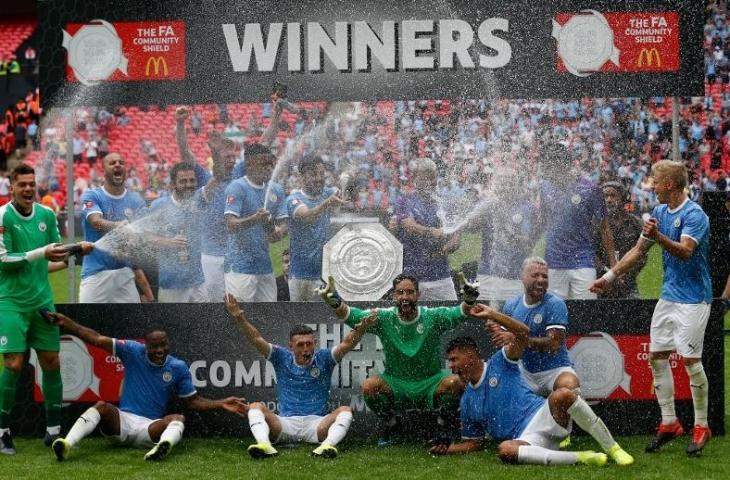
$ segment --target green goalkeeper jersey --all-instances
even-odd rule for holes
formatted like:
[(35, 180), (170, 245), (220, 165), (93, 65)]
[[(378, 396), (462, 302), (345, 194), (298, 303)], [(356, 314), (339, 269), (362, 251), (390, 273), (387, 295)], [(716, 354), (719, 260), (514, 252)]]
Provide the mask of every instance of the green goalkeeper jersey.
[[(456, 307), (418, 307), (418, 316), (408, 323), (399, 318), (396, 307), (379, 310), (377, 325), (370, 331), (380, 338), (384, 351), (384, 373), (403, 380), (416, 381), (428, 378), (441, 371), (443, 364), (441, 356), (441, 334), (461, 324), (465, 319), (460, 305)], [(371, 311), (350, 307), (349, 314), (345, 321), (350, 327), (354, 326)]]
[(25, 312), (33, 311), (53, 303), (53, 297), (48, 278), (48, 262), (42, 250), (49, 244), (61, 242), (55, 213), (48, 208), (37, 203), (33, 204), (31, 216), (25, 217), (20, 215), (11, 203), (0, 206), (0, 310)]

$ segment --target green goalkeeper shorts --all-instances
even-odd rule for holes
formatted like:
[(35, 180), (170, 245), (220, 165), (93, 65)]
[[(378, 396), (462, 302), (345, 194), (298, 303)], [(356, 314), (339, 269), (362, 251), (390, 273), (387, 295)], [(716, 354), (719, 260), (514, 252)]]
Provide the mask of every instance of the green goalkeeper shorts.
[[(36, 311), (24, 312), (0, 310), (0, 353), (23, 353), (30, 347), (38, 351), (51, 351), (58, 352), (60, 348), (60, 336), (59, 327), (49, 323)], [(54, 304), (50, 304), (45, 307), (55, 312)]]
[(393, 393), (395, 405), (396, 409), (406, 409), (410, 408), (421, 409), (433, 409), (435, 393), (440, 383), (451, 374), (448, 370), (443, 370), (430, 377), (422, 380), (406, 380), (383, 373), (379, 375), (388, 385)]

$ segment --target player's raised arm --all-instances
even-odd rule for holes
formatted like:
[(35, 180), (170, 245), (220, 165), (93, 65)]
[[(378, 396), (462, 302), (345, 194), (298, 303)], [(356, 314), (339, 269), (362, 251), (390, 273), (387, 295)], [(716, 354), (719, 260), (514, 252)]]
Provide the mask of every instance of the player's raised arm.
[(345, 355), (355, 348), (367, 331), (377, 324), (377, 319), (379, 311), (378, 309), (374, 309), (354, 327), (335, 349), (333, 354), (336, 361), (340, 362)]
[(627, 272), (645, 257), (653, 242), (642, 234), (639, 238), (635, 246), (630, 250), (609, 270), (601, 277), (596, 280), (590, 288), (590, 292), (599, 293), (606, 291), (615, 278)]
[(187, 138), (185, 123), (190, 114), (190, 108), (183, 106), (177, 108), (175, 112), (176, 126), (175, 130), (176, 134), (176, 141), (180, 152), (181, 158), (185, 161), (197, 164), (197, 160), (189, 148)]
[(242, 310), (241, 310), (237, 300), (232, 294), (227, 293), (225, 299), (225, 304), (228, 311), (236, 320), (239, 328), (244, 334), (251, 345), (254, 346), (261, 355), (268, 357), (271, 349), (269, 342), (264, 339), (259, 332), (249, 321)]
[(327, 281), (323, 284), (321, 288), (317, 289), (317, 292), (320, 296), (330, 307), (334, 309), (336, 315), (341, 319), (345, 319), (349, 316), (350, 308), (342, 299), (336, 290), (335, 281), (332, 275), (329, 275)]
[(64, 329), (69, 333), (79, 338), (85, 342), (94, 346), (101, 348), (110, 353), (114, 353), (114, 339), (100, 334), (94, 330), (79, 324), (68, 317), (60, 313), (51, 312), (47, 312), (46, 315), (55, 320), (55, 324)]
[(478, 304), (470, 309), (469, 313), (472, 317), (484, 320), (486, 322), (490, 321), (504, 328), (514, 336), (514, 341), (505, 345), (507, 357), (511, 360), (516, 360), (520, 358), (528, 343), (529, 327), (525, 324), (506, 315), (484, 304)]

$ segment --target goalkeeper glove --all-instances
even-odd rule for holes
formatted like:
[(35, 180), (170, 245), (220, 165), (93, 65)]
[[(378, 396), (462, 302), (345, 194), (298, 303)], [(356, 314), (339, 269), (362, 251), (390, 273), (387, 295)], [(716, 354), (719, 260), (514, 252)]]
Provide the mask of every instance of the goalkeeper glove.
[(469, 282), (465, 277), (463, 272), (459, 272), (457, 278), (458, 283), (459, 287), (459, 298), (467, 305), (471, 307), (475, 305), (478, 297), (479, 297), (479, 281)]
[(335, 283), (333, 276), (329, 275), (327, 281), (316, 291), (319, 295), (328, 305), (334, 309), (339, 308), (342, 304), (342, 299), (336, 290)]

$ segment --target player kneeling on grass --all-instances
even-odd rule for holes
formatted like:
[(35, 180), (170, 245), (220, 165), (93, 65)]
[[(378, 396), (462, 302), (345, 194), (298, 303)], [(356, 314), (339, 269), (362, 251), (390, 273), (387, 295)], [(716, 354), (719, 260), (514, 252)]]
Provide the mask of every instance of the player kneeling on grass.
[(57, 324), (73, 335), (120, 358), (125, 368), (124, 384), (119, 407), (103, 401), (98, 402), (79, 417), (65, 438), (59, 438), (51, 445), (59, 462), (65, 460), (74, 446), (83, 438), (93, 432), (98, 424), (102, 434), (121, 444), (137, 447), (152, 448), (145, 456), (145, 460), (161, 460), (181, 440), (185, 421), (183, 415), (175, 414), (165, 415), (166, 407), (173, 393), (184, 400), (189, 408), (200, 411), (204, 410), (221, 409), (243, 416), (248, 410), (248, 405), (241, 399), (234, 397), (216, 400), (205, 398), (197, 394), (187, 365), (181, 360), (169, 355), (169, 343), (167, 334), (162, 328), (152, 327), (144, 334), (145, 344), (130, 340), (120, 340), (103, 336), (95, 331), (80, 325), (62, 314), (53, 314)]
[(334, 458), (337, 454), (336, 446), (345, 436), (352, 421), (352, 409), (347, 406), (342, 406), (327, 414), (327, 402), (329, 397), (333, 370), (337, 363), (356, 346), (366, 331), (376, 323), (377, 310), (361, 320), (339, 345), (332, 348), (315, 349), (316, 342), (313, 330), (305, 326), (294, 327), (290, 332), (289, 349), (270, 344), (248, 320), (231, 294), (226, 294), (226, 306), (251, 345), (273, 364), (277, 380), (277, 396), (279, 403), (279, 416), (271, 411), (262, 403), (250, 404), (248, 415), (251, 431), (257, 442), (247, 448), (252, 458), (265, 458), (278, 454), (271, 442), (305, 442), (320, 445), (312, 451), (312, 456)]
[(460, 454), (482, 450), (487, 435), (498, 442), (497, 454), (504, 463), (541, 464), (584, 464), (600, 466), (607, 464), (607, 454), (590, 451), (574, 452), (558, 450), (559, 442), (570, 434), (571, 419), (594, 438), (608, 455), (619, 465), (631, 465), (635, 460), (617, 444), (603, 422), (575, 392), (566, 388), (557, 388), (545, 399), (533, 393), (522, 378), (519, 367), (519, 360), (528, 342), (529, 327), (485, 305), (478, 304), (469, 311), (472, 316), (497, 323), (508, 331), (499, 334), (511, 338), (500, 341), (506, 345), (485, 362), (481, 359), (475, 340), (462, 336), (451, 341), (447, 348), (448, 362), (452, 372), (460, 377), (467, 385), (461, 400), (462, 441), (448, 445), (434, 445), (430, 452), (434, 454)]

